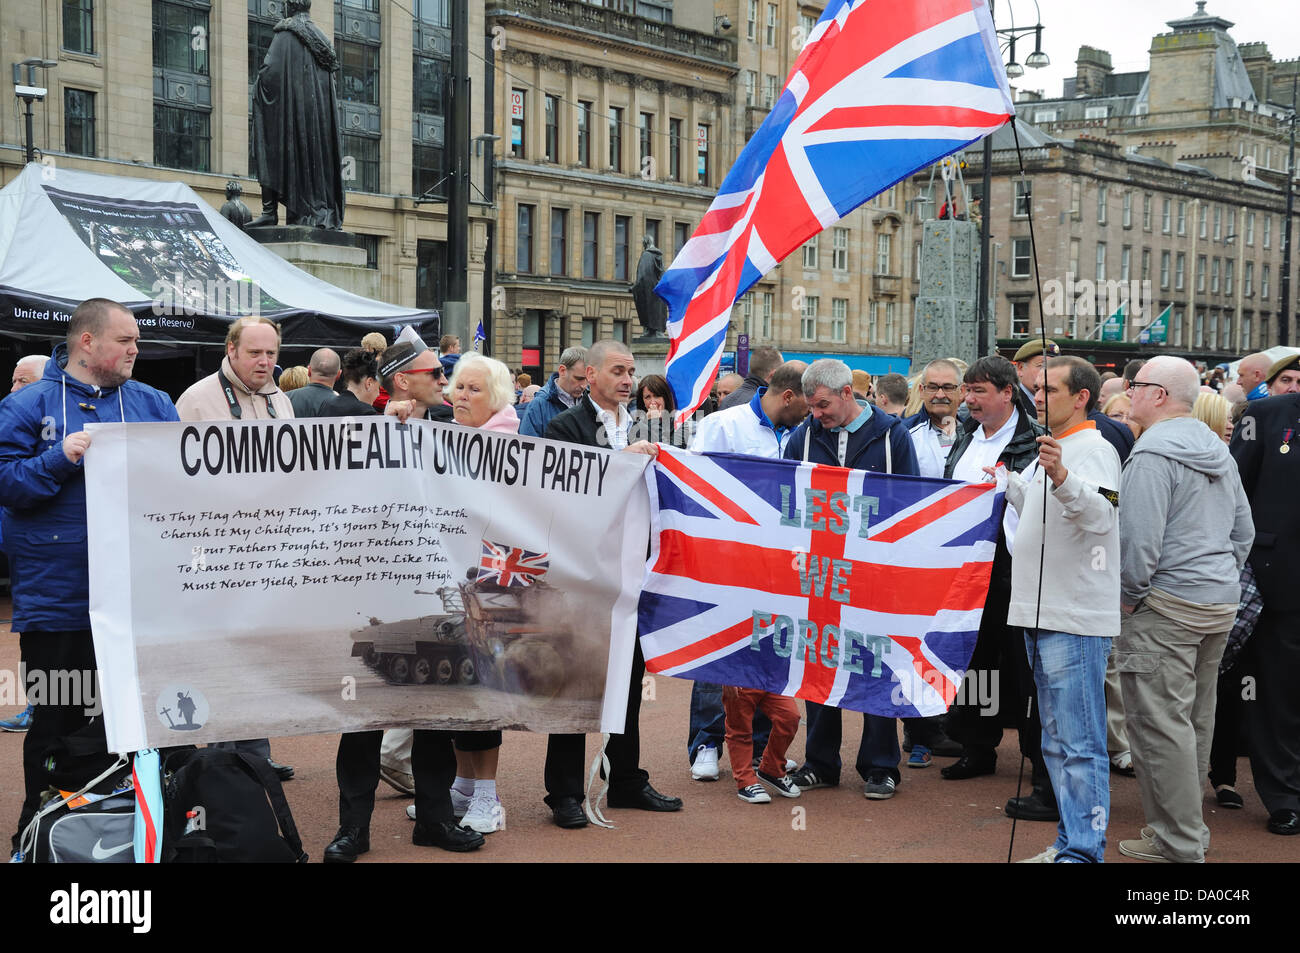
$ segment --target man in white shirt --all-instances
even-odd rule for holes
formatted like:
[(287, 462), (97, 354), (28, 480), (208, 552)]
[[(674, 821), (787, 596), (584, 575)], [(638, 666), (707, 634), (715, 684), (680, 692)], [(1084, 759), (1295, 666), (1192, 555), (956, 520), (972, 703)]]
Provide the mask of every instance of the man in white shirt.
[(1050, 427), (1051, 436), (1039, 436), (1039, 457), (1023, 474), (1009, 473), (1006, 498), (1021, 518), (1014, 540), (1008, 625), (1022, 628), (1042, 710), (1042, 755), (1059, 802), (1058, 836), (1033, 862), (1102, 862), (1109, 814), (1109, 780), (1104, 683), (1111, 643), (1120, 630), (1118, 517), (1120, 457), (1088, 418), (1102, 384), (1091, 364), (1078, 357), (1049, 358), (1038, 378), (1035, 398), (1041, 421)]
[[(1022, 633), (1006, 626), (1011, 587), (1011, 538), (1000, 531), (991, 574), (989, 591), (966, 678), (991, 686), (996, 692), (988, 709), (961, 701), (950, 708), (947, 729), (950, 736), (965, 747), (961, 759), (941, 770), (944, 779), (961, 780), (995, 772), (1004, 716), (1011, 715), (1018, 722), (1021, 751), (1033, 764), (1031, 795), (1008, 800), (1005, 812), (1022, 820), (1055, 821), (1059, 819), (1051, 786), (1040, 751), (1041, 731), (1036, 703), (1028, 707), (1025, 700), (1034, 696), (1033, 680), (1024, 649)], [(1017, 409), (1018, 378), (1015, 367), (1003, 357), (981, 357), (964, 374), (965, 400), (971, 416), (958, 426), (958, 436), (945, 465), (946, 478), (986, 483), (986, 469), (1002, 463), (1009, 472), (1022, 472), (1038, 455), (1037, 439), (1046, 430)]]
[(948, 454), (956, 439), (957, 407), (961, 399), (961, 371), (953, 362), (946, 359), (936, 359), (925, 366), (920, 385), (927, 417), (910, 428), (910, 434), (917, 457), (920, 476), (942, 478)]

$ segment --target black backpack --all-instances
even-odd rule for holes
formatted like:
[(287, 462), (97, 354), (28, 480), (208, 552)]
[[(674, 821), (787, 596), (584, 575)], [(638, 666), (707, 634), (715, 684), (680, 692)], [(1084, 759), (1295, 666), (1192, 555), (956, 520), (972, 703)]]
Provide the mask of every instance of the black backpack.
[(169, 754), (164, 763), (164, 805), (163, 862), (212, 863), (264, 862), (305, 863), (307, 859), (279, 779), (266, 761), (237, 751), (207, 747), (183, 749)]

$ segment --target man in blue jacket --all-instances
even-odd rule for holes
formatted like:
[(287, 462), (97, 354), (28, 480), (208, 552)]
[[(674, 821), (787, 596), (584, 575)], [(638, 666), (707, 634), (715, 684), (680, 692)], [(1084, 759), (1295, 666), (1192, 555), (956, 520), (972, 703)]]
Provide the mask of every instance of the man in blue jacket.
[[(138, 350), (139, 327), (131, 313), (118, 303), (94, 297), (79, 305), (69, 321), (66, 344), (57, 345), (41, 379), (0, 403), (0, 505), (3, 509), (3, 536), (11, 563), (14, 629), (21, 632), (20, 655), (30, 682), (33, 673), (45, 673), (45, 684), (94, 684), (96, 664), (90, 625), (86, 501), (83, 460), (92, 438), (83, 429), (89, 423), (127, 421), (177, 421), (177, 413), (168, 395), (130, 379)], [(19, 821), (19, 833), (35, 813), (49, 777), (47, 758), (68, 736), (104, 735), (90, 698), (38, 698), (24, 746), (25, 799)], [(59, 672), (79, 672), (78, 679), (49, 677)]]
[[(784, 452), (785, 458), (879, 472), (920, 475), (911, 437), (904, 423), (883, 410), (853, 398), (851, 369), (842, 361), (827, 358), (814, 361), (802, 375), (802, 388), (812, 415), (791, 433)], [(800, 789), (838, 786), (841, 763), (839, 755), (842, 726), (840, 709), (806, 701), (807, 732), (806, 763), (790, 776)], [(901, 778), (898, 768), (900, 752), (895, 719), (866, 714), (856, 768), (866, 783), (863, 795), (869, 799), (889, 799)]]
[(519, 434), (542, 438), (550, 421), (574, 405), (577, 399), (581, 397), (588, 384), (586, 370), (587, 354), (586, 349), (579, 347), (569, 347), (561, 353), (558, 366), (548, 381), (526, 406), (520, 417)]

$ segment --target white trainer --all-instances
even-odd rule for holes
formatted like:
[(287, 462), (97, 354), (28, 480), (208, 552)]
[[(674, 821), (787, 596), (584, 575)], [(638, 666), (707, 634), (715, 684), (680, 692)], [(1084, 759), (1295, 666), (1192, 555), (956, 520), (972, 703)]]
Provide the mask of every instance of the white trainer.
[(691, 775), (694, 780), (705, 781), (717, 781), (719, 776), (719, 757), (717, 749), (711, 746), (700, 746), (697, 750), (695, 759), (691, 769)]
[(1050, 846), (1043, 851), (1035, 856), (1018, 861), (1017, 863), (1054, 863), (1055, 859), (1059, 852), (1054, 846)]
[(504, 808), (497, 797), (477, 793), (470, 800), (469, 807), (460, 825), (485, 834), (505, 829), (506, 824)]
[(454, 787), (450, 789), (450, 796), (453, 808), (453, 814), (457, 819), (462, 817), (469, 811), (472, 798), (472, 795), (465, 795), (459, 792)]

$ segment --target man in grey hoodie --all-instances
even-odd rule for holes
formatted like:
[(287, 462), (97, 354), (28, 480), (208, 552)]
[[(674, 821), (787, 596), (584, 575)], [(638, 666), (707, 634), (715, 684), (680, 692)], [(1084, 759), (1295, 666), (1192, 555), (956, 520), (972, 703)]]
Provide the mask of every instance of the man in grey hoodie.
[(1225, 444), (1190, 414), (1200, 386), (1196, 370), (1187, 360), (1162, 355), (1144, 364), (1131, 383), (1132, 418), (1144, 428), (1124, 467), (1120, 495), (1121, 585), (1122, 630), (1115, 647), (1132, 752), (1147, 825), (1137, 839), (1120, 841), (1121, 854), (1156, 862), (1202, 862), (1210, 839), (1200, 811), (1214, 718), (1217, 671), (1240, 596), (1238, 576), (1255, 536), (1251, 512), (1235, 466)]

